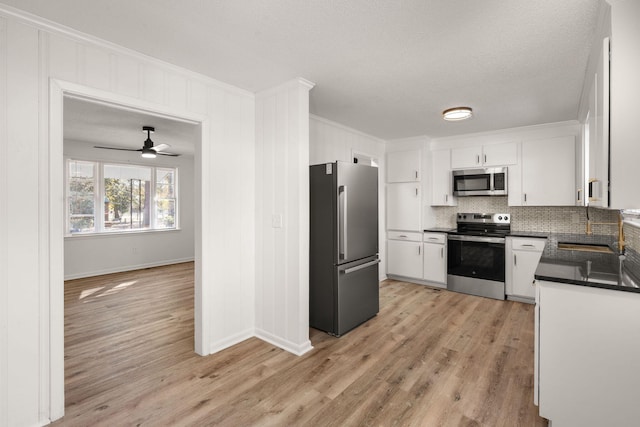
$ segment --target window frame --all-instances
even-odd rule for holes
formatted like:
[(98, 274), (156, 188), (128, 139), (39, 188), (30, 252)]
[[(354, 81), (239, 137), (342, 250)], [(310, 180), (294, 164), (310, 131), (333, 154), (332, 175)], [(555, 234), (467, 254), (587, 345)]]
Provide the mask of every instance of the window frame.
[[(64, 192), (65, 214), (64, 237), (116, 236), (117, 235), (180, 231), (180, 213), (179, 166), (155, 165), (105, 160), (91, 160), (79, 157), (65, 157)], [(105, 225), (103, 203), (105, 195), (104, 174), (105, 165), (137, 167), (150, 169), (150, 187), (153, 191), (150, 202), (149, 228), (127, 229), (120, 229), (116, 231), (106, 230)], [(72, 162), (79, 162), (94, 163), (94, 231), (88, 232), (70, 232), (71, 216), (70, 207), (70, 166)], [(156, 228), (157, 170), (173, 170), (174, 179), (173, 186), (175, 205), (174, 227), (168, 228)]]

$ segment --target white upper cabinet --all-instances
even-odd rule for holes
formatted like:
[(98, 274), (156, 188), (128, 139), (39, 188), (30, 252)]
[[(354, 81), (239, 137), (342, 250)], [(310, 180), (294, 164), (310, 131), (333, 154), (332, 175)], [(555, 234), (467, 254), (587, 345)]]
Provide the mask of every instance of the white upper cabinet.
[(457, 200), (452, 196), (451, 167), (451, 150), (448, 149), (444, 150), (436, 150), (432, 152), (432, 197), (431, 206), (453, 206), (457, 205)]
[(451, 150), (451, 168), (454, 169), (480, 167), (487, 167), (512, 165), (517, 163), (517, 142), (508, 142), (510, 143), (493, 144), (489, 145), (457, 148)]
[(572, 135), (559, 137), (526, 141), (522, 141), (521, 182), (522, 190), (520, 203), (509, 201), (515, 205), (530, 206), (570, 206), (575, 205), (576, 177), (576, 171), (575, 167), (576, 159), (575, 137)]
[(609, 150), (609, 37), (603, 40), (602, 48), (599, 53), (598, 65), (595, 76), (593, 78), (589, 95), (588, 134), (588, 148), (589, 152), (588, 163), (588, 185), (587, 194), (589, 206), (608, 207), (608, 198)]
[(421, 187), (419, 183), (389, 183), (387, 187), (387, 230), (395, 230), (421, 231)]
[(420, 181), (420, 161), (421, 155), (420, 150), (411, 150), (407, 151), (387, 152), (386, 175), (386, 182), (390, 183), (401, 182), (415, 182)]
[(610, 102), (609, 129), (610, 145), (610, 208), (621, 209), (640, 209), (640, 192), (638, 189), (639, 175), (640, 143), (638, 133), (637, 105), (640, 92), (640, 26), (637, 21), (640, 14), (640, 1), (609, 1), (611, 7)]

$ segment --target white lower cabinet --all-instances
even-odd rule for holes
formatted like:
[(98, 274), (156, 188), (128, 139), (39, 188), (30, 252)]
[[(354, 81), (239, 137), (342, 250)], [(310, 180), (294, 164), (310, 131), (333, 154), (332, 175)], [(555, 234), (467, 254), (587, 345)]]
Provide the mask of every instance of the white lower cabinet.
[(628, 292), (537, 280), (535, 343), (535, 374), (534, 399), (538, 402), (540, 415), (548, 420), (555, 426), (599, 427), (604, 426), (636, 426), (640, 418), (640, 408), (637, 395), (640, 384), (640, 376), (637, 365), (640, 355), (640, 293)]
[(445, 284), (446, 282), (447, 260), (447, 246), (446, 248), (447, 235), (442, 233), (424, 233), (423, 242), (423, 261), (424, 269), (422, 278), (427, 281)]
[(505, 292), (508, 297), (515, 297), (515, 299), (526, 299), (533, 302), (535, 298), (535, 293), (534, 274), (541, 257), (547, 239), (537, 238), (528, 238), (508, 237), (506, 241), (505, 282)]
[(411, 278), (421, 278), (423, 274), (423, 254), (422, 233), (400, 232), (396, 232), (388, 234), (387, 249), (387, 274), (401, 276)]

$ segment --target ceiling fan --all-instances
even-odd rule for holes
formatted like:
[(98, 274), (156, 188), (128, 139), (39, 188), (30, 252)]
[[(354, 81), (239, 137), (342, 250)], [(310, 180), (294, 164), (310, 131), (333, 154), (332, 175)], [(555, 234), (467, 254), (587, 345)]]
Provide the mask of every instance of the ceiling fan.
[(147, 138), (144, 142), (143, 148), (137, 149), (133, 149), (114, 147), (94, 146), (94, 148), (115, 150), (128, 151), (132, 151), (141, 152), (142, 158), (154, 158), (158, 155), (171, 156), (179, 156), (179, 154), (164, 152), (163, 150), (171, 146), (167, 144), (160, 144), (154, 147), (154, 142), (150, 138), (150, 133), (154, 132), (155, 128), (151, 126), (143, 126), (142, 130), (147, 133)]

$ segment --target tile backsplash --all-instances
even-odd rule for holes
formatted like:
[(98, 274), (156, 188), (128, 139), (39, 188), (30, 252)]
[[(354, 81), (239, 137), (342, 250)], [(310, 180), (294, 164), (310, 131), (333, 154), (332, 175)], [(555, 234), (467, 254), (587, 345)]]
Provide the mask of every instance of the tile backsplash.
[(624, 226), (624, 234), (626, 247), (629, 249), (633, 249), (636, 253), (640, 253), (640, 229), (637, 225), (633, 225), (625, 223)]
[[(434, 207), (436, 218), (436, 227), (445, 227), (452, 228), (456, 227), (456, 213), (463, 212), (507, 213), (512, 216), (511, 228), (515, 231), (549, 232), (560, 233), (584, 234), (586, 230), (586, 207), (542, 207), (538, 206), (526, 207), (508, 206), (506, 196), (504, 197), (466, 197), (458, 199), (458, 206), (452, 207)], [(606, 225), (593, 225), (593, 233), (601, 235), (617, 235), (617, 225), (618, 211), (593, 208), (589, 208), (589, 214), (592, 221), (598, 223), (613, 223)]]

